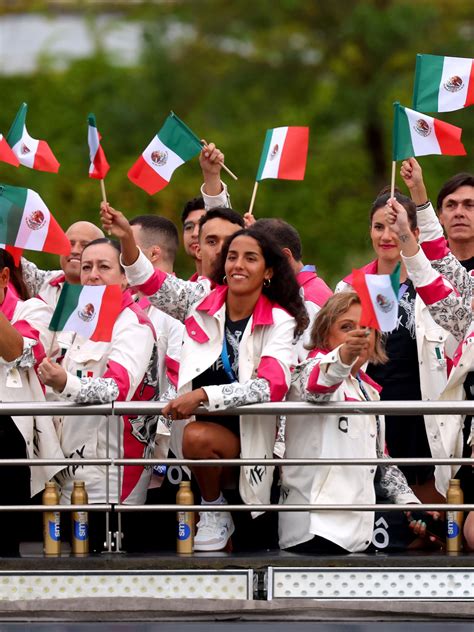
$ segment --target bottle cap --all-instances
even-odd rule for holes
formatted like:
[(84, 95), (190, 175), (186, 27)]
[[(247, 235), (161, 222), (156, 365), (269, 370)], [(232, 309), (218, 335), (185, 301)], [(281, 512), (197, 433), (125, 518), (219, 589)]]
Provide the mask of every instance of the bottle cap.
[(51, 481), (49, 481), (45, 483), (45, 488), (51, 489), (51, 488), (55, 489), (56, 487), (56, 483)]
[(450, 478), (449, 485), (454, 486), (460, 486), (460, 480), (458, 479), (451, 479)]
[(74, 487), (84, 487), (85, 485), (85, 481), (77, 480), (75, 480), (74, 483)]
[(189, 487), (191, 486), (191, 482), (189, 481), (181, 481), (180, 483), (180, 487)]

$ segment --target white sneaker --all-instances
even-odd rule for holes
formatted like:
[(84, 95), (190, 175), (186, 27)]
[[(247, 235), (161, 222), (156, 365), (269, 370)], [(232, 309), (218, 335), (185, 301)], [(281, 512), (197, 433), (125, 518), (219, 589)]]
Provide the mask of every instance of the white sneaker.
[(226, 511), (216, 511), (210, 512), (204, 511), (199, 513), (200, 519), (197, 525), (197, 531), (194, 540), (194, 551), (219, 551), (225, 548), (229, 540), (235, 529), (231, 513)]

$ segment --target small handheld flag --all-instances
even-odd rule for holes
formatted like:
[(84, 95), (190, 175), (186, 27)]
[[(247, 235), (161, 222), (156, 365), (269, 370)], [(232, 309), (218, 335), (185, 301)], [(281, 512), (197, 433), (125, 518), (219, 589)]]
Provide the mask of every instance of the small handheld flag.
[(100, 143), (101, 137), (98, 131), (94, 114), (88, 114), (88, 137), (89, 153), (91, 162), (89, 169), (89, 178), (104, 179), (110, 168)]
[(119, 285), (108, 285), (92, 286), (72, 285), (65, 281), (49, 326), (51, 331), (72, 331), (90, 340), (107, 342), (111, 340), (114, 325), (121, 310), (122, 298), (122, 292)]
[(352, 276), (352, 286), (359, 296), (361, 301), (362, 311), (360, 322), (360, 326), (370, 327), (385, 332), (393, 331), (397, 325), (399, 300), (398, 295), (400, 283), (400, 263), (398, 263), (393, 273), (389, 275), (385, 274), (366, 274), (362, 269), (354, 269)]
[(451, 155), (466, 155), (466, 151), (461, 141), (462, 129), (408, 108), (401, 106), (399, 102), (394, 102), (393, 152), (393, 161), (403, 160), (409, 157), (434, 154)]
[(202, 145), (199, 139), (172, 111), (165, 121), (164, 125), (146, 148), (140, 157), (128, 172), (128, 176), (131, 181), (151, 195), (156, 193), (167, 186), (175, 170), (184, 163), (200, 153)]
[(69, 240), (39, 195), (34, 190), (0, 184), (0, 243), (2, 243), (21, 248), (47, 252), (60, 255), (69, 255), (71, 247)]
[(416, 58), (415, 81), (413, 97), (413, 109), (425, 112), (446, 112), (458, 110), (474, 104), (474, 60), (468, 58), (450, 57), (422, 54), (417, 54)]
[(309, 138), (309, 127), (281, 127), (267, 130), (259, 166), (256, 178), (256, 182), (267, 178), (297, 180), (304, 180), (307, 157)]
[(7, 141), (21, 165), (37, 170), (51, 172), (58, 172), (60, 165), (46, 141), (33, 139), (28, 133), (26, 126), (26, 116), (28, 107), (26, 103), (23, 103), (20, 108), (10, 129), (7, 135)]
[(8, 144), (4, 136), (0, 133), (0, 161), (5, 162), (14, 166), (18, 167), (20, 163), (18, 159)]

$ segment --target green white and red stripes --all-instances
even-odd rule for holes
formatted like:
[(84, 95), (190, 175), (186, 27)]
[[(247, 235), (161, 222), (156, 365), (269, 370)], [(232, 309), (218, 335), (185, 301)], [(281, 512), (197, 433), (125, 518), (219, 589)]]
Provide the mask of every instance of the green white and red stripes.
[(97, 179), (104, 179), (110, 168), (100, 143), (101, 137), (97, 129), (96, 120), (94, 114), (88, 114), (88, 141), (90, 158), (89, 177)]
[(41, 198), (34, 190), (0, 184), (0, 243), (11, 245), (16, 247), (65, 255), (70, 254), (70, 243), (64, 232), (50, 212)]
[(46, 141), (33, 139), (29, 134), (26, 128), (26, 116), (28, 107), (26, 103), (23, 103), (20, 108), (10, 129), (7, 135), (7, 141), (20, 163), (24, 166), (37, 170), (51, 172), (57, 172), (60, 165)]
[(474, 60), (467, 58), (449, 57), (432, 55), (418, 54), (416, 60), (415, 81), (413, 97), (413, 108), (425, 112), (445, 112), (457, 110), (474, 104)]
[(8, 144), (4, 136), (0, 133), (0, 161), (5, 162), (14, 166), (19, 166), (19, 161)]
[(361, 301), (362, 311), (360, 322), (360, 326), (371, 327), (379, 330), (383, 332), (389, 332), (396, 328), (398, 315), (398, 299), (400, 272), (400, 264), (398, 263), (393, 273), (389, 275), (385, 274), (366, 274), (362, 269), (357, 269), (353, 270), (352, 279), (352, 285), (354, 289), (358, 294)]
[(122, 292), (120, 286), (116, 285), (85, 286), (79, 285), (73, 285), (65, 282), (49, 326), (51, 331), (72, 331), (87, 339), (106, 342), (111, 340), (114, 325), (121, 310), (122, 300)]
[(394, 102), (393, 152), (393, 161), (402, 160), (409, 157), (435, 154), (452, 155), (465, 155), (466, 151), (461, 141), (462, 129), (421, 113), (402, 106), (398, 102)]
[(297, 180), (304, 180), (307, 157), (309, 137), (309, 127), (281, 127), (267, 130), (259, 166), (256, 178), (256, 182), (267, 178)]
[(167, 186), (174, 171), (185, 162), (200, 153), (202, 145), (198, 137), (171, 111), (163, 126), (144, 151), (137, 161), (128, 172), (128, 176), (131, 181), (152, 195)]

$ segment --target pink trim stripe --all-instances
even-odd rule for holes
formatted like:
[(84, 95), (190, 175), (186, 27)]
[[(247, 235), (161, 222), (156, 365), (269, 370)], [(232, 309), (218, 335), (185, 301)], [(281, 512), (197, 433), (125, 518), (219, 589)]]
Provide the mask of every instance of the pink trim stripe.
[(170, 357), (171, 356), (166, 355), (165, 358), (166, 373), (169, 380), (173, 386), (177, 387), (178, 383), (179, 367), (180, 365), (178, 361)]
[(448, 124), (438, 119), (433, 119), (435, 134), (441, 150), (442, 155), (466, 155), (466, 151), (461, 141), (462, 129), (453, 125)]
[(155, 329), (151, 321), (146, 314), (139, 304), (133, 303), (127, 306), (136, 316), (139, 324), (147, 325), (151, 330), (153, 334), (154, 339), (156, 342), (157, 337)]
[(450, 253), (449, 247), (448, 249), (446, 238), (441, 237), (430, 241), (423, 242), (421, 245), (422, 250), (430, 261), (441, 259)]
[(342, 381), (332, 386), (328, 387), (319, 384), (320, 370), (320, 364), (316, 364), (311, 371), (306, 388), (309, 392), (314, 393), (326, 394), (335, 392), (339, 387)]
[(11, 322), (17, 305), (20, 300), (16, 291), (9, 281), (3, 302), (0, 306), (0, 312), (4, 314), (7, 320)]
[[(376, 260), (372, 260), (374, 261), (370, 262), (361, 268), (361, 270), (367, 274), (378, 274), (378, 261)], [(343, 281), (351, 285), (352, 285), (353, 271), (350, 274), (343, 278)]]
[(112, 379), (116, 382), (119, 389), (118, 401), (126, 401), (129, 393), (130, 385), (130, 380), (128, 372), (123, 366), (112, 360), (107, 361), (107, 369), (102, 377)]
[(36, 361), (36, 365), (39, 365), (46, 356), (45, 350), (40, 340), (40, 336), (39, 331), (33, 328), (27, 321), (23, 320), (19, 320), (12, 325), (23, 337), (35, 340), (37, 344), (32, 348), (33, 354)]
[(359, 372), (359, 376), (362, 381), (366, 383), (372, 387), (379, 393), (381, 393), (382, 389), (382, 388), (378, 383), (374, 381), (371, 377), (361, 370)]
[(278, 178), (294, 180), (303, 180), (305, 173), (309, 140), (309, 127), (288, 127), (283, 148), (278, 171)]
[(325, 304), (325, 303), (333, 294), (332, 290), (328, 287), (326, 283), (313, 272), (300, 272), (297, 276), (297, 281), (303, 290), (304, 300), (311, 302), (321, 307)]
[(155, 294), (160, 290), (168, 275), (160, 270), (155, 269), (153, 273), (147, 281), (137, 287), (142, 293), (148, 296), (151, 296)]
[(417, 291), (420, 297), (426, 305), (431, 305), (445, 298), (454, 292), (459, 295), (444, 277), (440, 276), (429, 284), (425, 286), (417, 287)]
[(270, 401), (282, 401), (288, 390), (289, 386), (286, 380), (285, 373), (279, 361), (275, 358), (268, 356), (261, 358), (257, 371), (257, 377), (268, 380), (270, 387)]
[(150, 195), (154, 194), (166, 187), (170, 183), (161, 176), (140, 156), (133, 166), (130, 169), (128, 173), (128, 177), (132, 182), (146, 191)]

